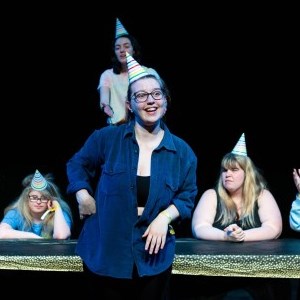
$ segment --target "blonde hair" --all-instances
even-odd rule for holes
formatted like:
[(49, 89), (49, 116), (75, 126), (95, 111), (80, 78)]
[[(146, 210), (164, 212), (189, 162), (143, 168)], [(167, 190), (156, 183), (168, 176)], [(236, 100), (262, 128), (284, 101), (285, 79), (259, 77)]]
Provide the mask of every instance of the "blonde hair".
[[(18, 210), (22, 217), (24, 222), (22, 230), (27, 231), (31, 228), (34, 222), (31, 213), (28, 202), (28, 197), (30, 192), (34, 190), (31, 186), (31, 182), (34, 175), (34, 173), (25, 177), (22, 182), (23, 190), (19, 197), (15, 201), (9, 205), (4, 209), (4, 215), (10, 210), (14, 209)], [(52, 200), (56, 200), (60, 205), (63, 211), (63, 212), (67, 213), (73, 223), (71, 210), (67, 202), (63, 200), (59, 189), (57, 185), (53, 182), (53, 178), (52, 174), (47, 174), (43, 177), (47, 180), (47, 185), (46, 190), (40, 191), (41, 195)], [(42, 237), (50, 239), (53, 235), (54, 223), (54, 214), (48, 214), (43, 221), (42, 230)]]
[(222, 181), (222, 174), (225, 170), (235, 168), (238, 166), (244, 171), (245, 175), (243, 186), (243, 207), (242, 211), (241, 218), (242, 225), (254, 227), (256, 225), (254, 215), (257, 202), (259, 195), (267, 188), (267, 184), (264, 178), (259, 171), (250, 158), (247, 156), (236, 155), (232, 153), (227, 153), (223, 158), (221, 162), (221, 166), (220, 175), (216, 185), (216, 190), (219, 200), (221, 208), (220, 211), (220, 216), (218, 219), (223, 226), (230, 220), (235, 220), (237, 213), (236, 206), (227, 190), (224, 187)]

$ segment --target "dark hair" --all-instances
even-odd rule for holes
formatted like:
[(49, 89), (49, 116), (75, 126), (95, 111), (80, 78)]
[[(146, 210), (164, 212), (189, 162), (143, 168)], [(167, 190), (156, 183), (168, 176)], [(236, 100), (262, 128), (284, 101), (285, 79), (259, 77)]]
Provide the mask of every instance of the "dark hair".
[(113, 72), (116, 74), (120, 74), (122, 69), (122, 65), (121, 64), (118, 60), (115, 54), (115, 44), (116, 40), (120, 38), (120, 37), (124, 37), (129, 39), (132, 45), (134, 52), (132, 56), (138, 63), (141, 63), (141, 48), (139, 44), (135, 38), (132, 35), (128, 34), (124, 34), (114, 39), (112, 46), (112, 62)]

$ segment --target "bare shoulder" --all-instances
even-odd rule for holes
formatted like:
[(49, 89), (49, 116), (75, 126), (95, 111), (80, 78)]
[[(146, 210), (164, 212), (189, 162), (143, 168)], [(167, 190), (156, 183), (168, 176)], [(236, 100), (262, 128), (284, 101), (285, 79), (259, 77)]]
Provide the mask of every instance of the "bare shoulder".
[(216, 191), (213, 189), (209, 189), (205, 191), (200, 198), (200, 202), (202, 202), (203, 203), (216, 201), (217, 197)]
[(208, 197), (216, 197), (217, 195), (216, 196), (216, 191), (213, 189), (209, 189), (205, 191), (202, 195), (203, 198), (203, 196)]
[(204, 214), (210, 213), (215, 211), (217, 203), (217, 195), (215, 190), (213, 189), (208, 189), (202, 194), (196, 207), (195, 212), (196, 215), (201, 214), (201, 215)]
[(273, 194), (268, 190), (266, 189), (264, 189), (262, 193), (262, 196), (265, 197), (270, 197), (274, 198)]
[(265, 189), (264, 189), (260, 195), (258, 199), (258, 201), (259, 203), (267, 201), (276, 201), (273, 195), (269, 190)]

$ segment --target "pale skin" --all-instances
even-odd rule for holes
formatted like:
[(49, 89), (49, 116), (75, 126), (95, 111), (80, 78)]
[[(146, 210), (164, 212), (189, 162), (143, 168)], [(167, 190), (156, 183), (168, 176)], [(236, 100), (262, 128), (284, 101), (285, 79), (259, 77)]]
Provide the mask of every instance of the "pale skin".
[[(115, 42), (115, 55), (119, 62), (121, 63), (122, 67), (122, 73), (127, 73), (127, 67), (126, 52), (133, 56), (134, 52), (130, 39), (126, 37), (119, 37)], [(114, 112), (110, 106), (110, 91), (109, 87), (101, 87), (100, 90), (100, 103), (101, 109), (103, 106), (103, 110), (108, 117), (112, 117)]]
[(292, 229), (298, 232), (300, 231), (299, 217), (299, 207), (300, 191), (300, 169), (298, 169), (294, 168), (293, 171), (292, 176), (293, 174), (293, 180), (298, 193), (297, 192), (296, 198), (293, 202), (292, 204), (292, 208), (291, 208), (289, 217), (290, 225)]
[[(160, 100), (154, 100), (150, 94), (144, 103), (136, 103), (134, 99), (130, 99), (127, 103), (128, 109), (135, 114), (135, 132), (137, 141), (140, 149), (138, 162), (137, 175), (144, 176), (151, 176), (151, 156), (153, 151), (160, 143), (163, 137), (164, 132), (160, 126), (160, 121), (166, 112), (167, 108), (167, 101), (165, 97)], [(173, 205), (170, 205), (164, 212), (157, 215), (157, 216), (147, 228), (142, 237), (146, 238), (145, 249), (147, 251), (151, 254), (157, 254), (159, 250), (164, 248), (165, 243), (168, 230), (168, 226), (170, 222), (176, 219), (179, 215), (177, 208)], [(94, 198), (89, 194), (87, 190), (81, 190), (76, 193), (76, 196), (79, 207), (79, 213), (81, 219), (96, 212), (96, 207)], [(143, 78), (134, 82), (131, 87), (133, 94), (141, 91), (149, 93), (156, 89), (160, 89), (159, 83), (154, 78)], [(143, 207), (137, 207), (137, 214), (141, 215), (144, 209)]]
[(298, 191), (299, 194), (300, 192), (300, 169), (293, 169), (293, 179), (296, 187)]
[[(223, 230), (213, 227), (213, 224), (217, 208), (217, 195), (214, 189), (209, 189), (203, 193), (195, 209), (192, 220), (192, 227), (194, 236), (199, 239), (225, 241), (237, 242), (248, 241), (256, 241), (274, 239), (278, 238), (280, 236), (282, 229), (282, 217), (278, 206), (273, 196), (268, 190), (264, 190), (258, 199), (258, 212), (260, 220), (262, 224), (261, 227), (244, 230), (235, 223), (231, 224)], [(224, 186), (232, 198), (237, 208), (238, 215), (240, 214), (243, 206), (243, 199), (242, 192), (245, 175), (244, 171), (238, 166), (235, 168), (222, 171), (222, 181)]]
[[(70, 228), (65, 220), (62, 210), (57, 200), (51, 200), (51, 199), (44, 203), (39, 200), (36, 202), (31, 202), (28, 198), (28, 203), (30, 210), (30, 212), (33, 218), (33, 222), (38, 224), (42, 222), (41, 218), (44, 213), (49, 209), (56, 207), (54, 219), (54, 224), (53, 239), (67, 239), (71, 234)], [(44, 238), (35, 234), (35, 233), (18, 230), (13, 229), (9, 224), (1, 222), (0, 227), (0, 239), (29, 238), (39, 239)], [(40, 198), (43, 195), (38, 191), (33, 190), (28, 194), (34, 195)]]

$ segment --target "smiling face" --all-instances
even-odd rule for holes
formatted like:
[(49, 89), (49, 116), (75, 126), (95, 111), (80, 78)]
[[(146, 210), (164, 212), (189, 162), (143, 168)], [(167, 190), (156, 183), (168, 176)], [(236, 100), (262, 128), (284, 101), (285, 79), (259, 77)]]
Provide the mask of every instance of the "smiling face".
[(160, 119), (165, 115), (167, 108), (167, 102), (166, 97), (163, 91), (159, 81), (154, 77), (144, 77), (137, 80), (131, 84), (131, 98), (127, 102), (129, 110), (133, 112), (135, 116), (136, 121), (142, 126), (154, 126), (159, 123)]

